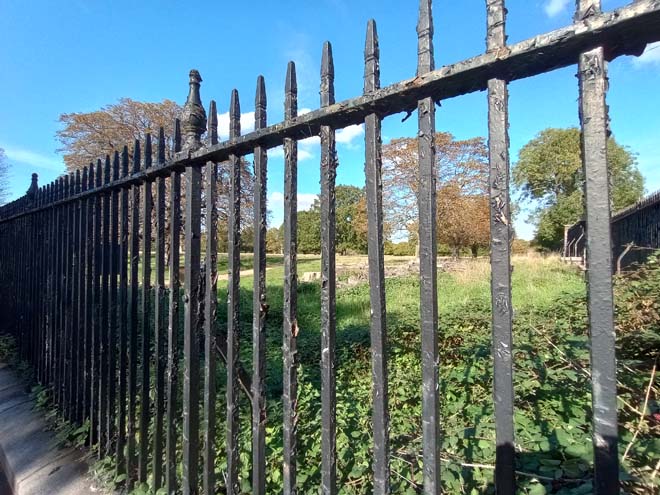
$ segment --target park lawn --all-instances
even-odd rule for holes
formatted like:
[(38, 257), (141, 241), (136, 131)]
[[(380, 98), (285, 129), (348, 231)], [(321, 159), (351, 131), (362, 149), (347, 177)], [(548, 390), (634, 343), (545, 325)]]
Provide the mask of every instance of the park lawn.
[[(576, 268), (561, 264), (557, 258), (519, 257), (513, 260), (514, 349), (516, 401), (515, 423), (521, 493), (589, 493), (591, 489), (590, 384), (586, 374), (589, 362), (584, 277)], [(495, 432), (492, 401), (492, 360), (490, 346), (490, 285), (488, 260), (481, 259), (462, 262), (455, 271), (438, 274), (441, 400), (443, 439), (443, 485), (447, 493), (493, 493), (493, 466), (495, 455)], [(337, 290), (337, 429), (338, 475), (342, 493), (371, 493), (371, 384), (369, 319), (370, 311), (368, 283)], [(415, 276), (388, 279), (386, 284), (389, 366), (392, 493), (420, 493), (422, 481), (421, 456), (421, 377), (419, 324), (419, 282)], [(315, 493), (320, 479), (320, 283), (298, 283), (299, 426), (299, 480), (301, 493)], [(274, 265), (267, 272), (268, 315), (267, 319), (268, 469), (269, 492), (281, 484), (282, 295), (283, 267)], [(251, 304), (253, 277), (241, 278), (241, 364), (251, 370)], [(655, 445), (652, 438), (639, 437), (624, 467), (625, 477), (648, 464)], [(648, 374), (631, 374), (622, 369), (621, 379), (633, 390), (642, 389)], [(298, 260), (298, 274), (321, 270), (319, 257), (305, 257)], [(220, 281), (218, 317), (221, 330), (226, 323), (226, 281)], [(245, 460), (249, 459), (249, 428), (244, 426), (240, 436)], [(623, 427), (620, 450), (624, 450), (631, 438), (630, 430)], [(244, 402), (241, 413), (242, 425), (249, 425), (249, 406)], [(638, 404), (639, 397), (622, 392), (622, 399)], [(249, 462), (241, 468), (248, 492)], [(225, 470), (223, 453), (217, 458), (217, 472)], [(367, 258), (352, 257), (351, 263), (364, 264)], [(222, 433), (223, 413), (219, 414), (219, 429)], [(220, 395), (219, 410), (223, 411), (224, 398)], [(350, 261), (338, 257), (337, 265)], [(221, 389), (225, 370), (219, 377)]]

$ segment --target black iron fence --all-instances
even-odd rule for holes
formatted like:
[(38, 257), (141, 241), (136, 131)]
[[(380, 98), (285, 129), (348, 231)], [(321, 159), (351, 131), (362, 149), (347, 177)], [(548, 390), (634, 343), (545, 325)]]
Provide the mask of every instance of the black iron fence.
[(660, 192), (656, 192), (643, 199), (631, 206), (613, 215), (612, 220), (612, 233), (613, 257), (618, 270), (644, 262), (654, 250), (660, 249)]
[[(613, 268), (618, 272), (628, 267), (644, 262), (653, 251), (660, 249), (660, 192), (655, 192), (632, 205), (614, 214), (611, 218), (612, 256)], [(564, 260), (575, 261), (579, 258), (583, 263), (586, 258), (586, 223), (583, 219), (565, 228), (563, 253)]]
[[(172, 159), (167, 160), (162, 130), (153, 153), (151, 136), (133, 145), (131, 162), (128, 148), (41, 188), (34, 182), (27, 195), (0, 209), (0, 287), (4, 325), (16, 331), (22, 357), (32, 362), (40, 382), (52, 386), (54, 399), (66, 419), (91, 422), (90, 442), (103, 454), (115, 452), (129, 483), (147, 480), (147, 465), (153, 465), (154, 487), (183, 493), (214, 492), (215, 349), (227, 363), (226, 410), (226, 486), (229, 493), (239, 493), (239, 388), (248, 395), (252, 409), (252, 493), (265, 493), (265, 321), (268, 307), (265, 294), (266, 149), (285, 145), (283, 375), (283, 443), (282, 492), (296, 494), (297, 432), (297, 287), (296, 268), (297, 140), (316, 135), (321, 137), (322, 282), (321, 287), (321, 365), (322, 435), (321, 493), (336, 494), (335, 279), (335, 130), (354, 124), (365, 124), (373, 402), (373, 492), (389, 493), (388, 369), (384, 286), (381, 169), (381, 119), (394, 113), (417, 110), (419, 125), (419, 230), (424, 494), (440, 493), (440, 405), (436, 255), (436, 161), (434, 156), (435, 106), (440, 100), (487, 89), (489, 106), (493, 360), (497, 455), (496, 482), (498, 494), (516, 491), (513, 409), (509, 178), (508, 82), (577, 63), (586, 183), (589, 314), (592, 361), (595, 491), (599, 494), (618, 494), (617, 417), (607, 156), (607, 61), (625, 54), (640, 54), (648, 42), (660, 40), (660, 1), (640, 0), (611, 13), (601, 13), (600, 0), (579, 0), (573, 25), (511, 45), (506, 45), (504, 0), (489, 0), (486, 53), (436, 70), (434, 63), (431, 0), (420, 0), (418, 29), (418, 71), (416, 77), (380, 89), (378, 40), (373, 20), (367, 30), (363, 95), (337, 104), (334, 97), (334, 70), (330, 43), (323, 47), (320, 109), (298, 117), (295, 66), (290, 63), (286, 80), (285, 121), (267, 126), (264, 79), (257, 80), (255, 130), (241, 136), (238, 93), (232, 92), (230, 110), (231, 132), (228, 141), (218, 143), (215, 103), (210, 104), (208, 126), (199, 93), (201, 79), (196, 71), (190, 73), (190, 92), (176, 135)], [(238, 366), (239, 344), (239, 261), (241, 189), (240, 159), (254, 155), (254, 295), (251, 374)], [(215, 324), (216, 304), (216, 163), (228, 161), (232, 164), (229, 191), (229, 269), (226, 338), (220, 338)], [(202, 261), (202, 213), (209, 224)], [(179, 366), (183, 367), (182, 404), (177, 401)], [(176, 476), (177, 449), (182, 448), (182, 477)], [(183, 343), (183, 363), (178, 362), (180, 339)], [(184, 255), (182, 284), (178, 259)], [(165, 254), (165, 236), (169, 237), (169, 258)], [(151, 415), (154, 419), (154, 432), (148, 432)], [(178, 324), (183, 301), (183, 328)], [(197, 337), (203, 335), (202, 353)]]

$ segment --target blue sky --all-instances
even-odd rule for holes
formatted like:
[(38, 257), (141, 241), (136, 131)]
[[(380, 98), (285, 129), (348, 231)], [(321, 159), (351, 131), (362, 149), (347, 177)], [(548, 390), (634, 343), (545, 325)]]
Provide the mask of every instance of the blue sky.
[[(0, 65), (4, 73), (0, 94), (0, 147), (5, 149), (10, 165), (10, 189), (12, 198), (20, 196), (27, 189), (31, 172), (37, 172), (43, 185), (64, 171), (55, 136), (60, 113), (93, 111), (124, 96), (143, 101), (159, 101), (166, 98), (183, 103), (187, 93), (188, 69), (197, 68), (203, 76), (202, 98), (206, 107), (210, 98), (217, 100), (220, 114), (226, 113), (231, 90), (236, 87), (241, 95), (244, 131), (251, 130), (256, 76), (265, 75), (269, 104), (269, 124), (280, 121), (283, 114), (283, 88), (287, 61), (294, 60), (297, 65), (300, 109), (317, 109), (320, 59), (323, 40), (332, 41), (335, 60), (337, 101), (362, 93), (363, 51), (367, 19), (377, 19), (381, 51), (381, 81), (384, 86), (415, 75), (417, 0), (255, 0), (244, 2), (149, 0), (140, 1), (38, 0), (3, 0), (0, 21)], [(660, 48), (650, 47), (642, 58), (624, 57), (610, 64), (610, 91), (608, 96), (614, 133), (618, 141), (636, 151), (648, 192), (660, 188), (660, 98), (655, 97), (660, 79)], [(519, 148), (544, 128), (578, 125), (576, 67), (569, 68), (511, 84), (511, 148), (514, 162)], [(485, 6), (484, 0), (434, 1), (436, 66), (447, 64), (484, 52)], [(573, 0), (509, 0), (508, 34), (510, 44), (571, 23)], [(437, 113), (437, 129), (453, 133), (458, 139), (487, 135), (486, 94), (478, 93), (443, 102)], [(338, 133), (338, 183), (364, 185), (363, 130), (359, 126)], [(301, 209), (309, 206), (319, 191), (319, 142), (312, 140), (300, 144), (299, 199)], [(269, 165), (269, 207), (273, 226), (282, 221), (283, 162), (281, 151), (271, 150)], [(401, 124), (401, 115), (384, 120), (383, 139), (415, 135), (415, 118)], [(522, 213), (515, 226), (519, 236), (530, 239), (534, 232)], [(624, 0), (603, 0), (607, 11), (629, 3)]]

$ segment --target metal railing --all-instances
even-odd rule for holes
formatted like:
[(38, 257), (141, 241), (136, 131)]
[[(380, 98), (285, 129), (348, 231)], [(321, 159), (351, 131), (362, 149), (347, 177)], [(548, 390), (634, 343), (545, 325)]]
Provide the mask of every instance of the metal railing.
[[(227, 363), (226, 484), (228, 493), (239, 493), (239, 386), (248, 394), (252, 409), (252, 493), (265, 494), (265, 322), (266, 318), (265, 255), (267, 148), (285, 145), (283, 376), (283, 493), (296, 493), (297, 431), (297, 279), (296, 274), (297, 140), (317, 135), (321, 137), (321, 217), (322, 441), (321, 492), (337, 494), (336, 458), (335, 297), (335, 130), (364, 122), (365, 142), (373, 397), (373, 493), (390, 492), (387, 341), (383, 257), (381, 120), (391, 114), (417, 111), (419, 124), (419, 226), (424, 494), (440, 492), (440, 437), (436, 213), (435, 106), (438, 101), (481, 90), (488, 90), (494, 386), (497, 455), (495, 477), (498, 494), (515, 493), (510, 241), (512, 237), (509, 194), (508, 82), (578, 63), (586, 206), (593, 415), (595, 490), (597, 494), (618, 494), (617, 421), (608, 174), (606, 157), (607, 123), (607, 61), (625, 54), (640, 54), (648, 42), (660, 41), (660, 1), (640, 0), (611, 13), (601, 12), (600, 0), (578, 0), (575, 20), (570, 26), (511, 45), (506, 45), (504, 0), (487, 0), (487, 49), (484, 54), (438, 69), (434, 67), (431, 0), (420, 0), (418, 29), (418, 68), (416, 77), (382, 88), (379, 79), (379, 53), (375, 22), (368, 22), (363, 95), (337, 104), (334, 97), (334, 68), (330, 43), (323, 47), (320, 108), (298, 117), (295, 65), (289, 64), (285, 89), (285, 120), (267, 126), (264, 79), (257, 80), (255, 130), (241, 136), (238, 92), (231, 93), (229, 140), (218, 143), (215, 102), (211, 102), (208, 123), (199, 97), (200, 74), (191, 71), (190, 90), (181, 123), (177, 122), (173, 158), (167, 161), (162, 130), (153, 154), (151, 136), (133, 145), (131, 165), (128, 148), (39, 189), (35, 181), (26, 196), (0, 209), (0, 294), (4, 323), (18, 334), (21, 356), (32, 363), (41, 382), (53, 386), (55, 400), (66, 419), (91, 422), (90, 442), (103, 454), (114, 453), (129, 482), (146, 481), (148, 465), (153, 465), (153, 487), (187, 493), (214, 493), (214, 421), (216, 348)], [(253, 366), (249, 376), (239, 365), (239, 317), (241, 156), (254, 155), (254, 251)], [(226, 340), (219, 338), (216, 326), (216, 163), (231, 162), (229, 194), (229, 272)], [(183, 478), (176, 478), (177, 425), (182, 422)], [(179, 364), (184, 369), (182, 415), (177, 402)], [(202, 261), (202, 209), (208, 223)], [(182, 297), (179, 260), (182, 246), (185, 260)], [(202, 374), (197, 334), (204, 335)], [(155, 284), (151, 287), (151, 256), (155, 257)], [(179, 327), (180, 300), (184, 302), (183, 329)], [(183, 339), (183, 363), (178, 362), (179, 338)], [(165, 260), (165, 237), (169, 237), (169, 260)], [(149, 403), (153, 367), (154, 403)], [(166, 268), (169, 273), (169, 291), (165, 290)], [(185, 199), (182, 206), (182, 177), (185, 181)], [(147, 430), (153, 414), (153, 435)]]

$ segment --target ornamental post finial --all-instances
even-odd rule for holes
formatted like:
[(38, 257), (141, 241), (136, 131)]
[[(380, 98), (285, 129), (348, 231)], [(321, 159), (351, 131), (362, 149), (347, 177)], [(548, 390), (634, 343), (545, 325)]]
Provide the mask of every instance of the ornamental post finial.
[(198, 71), (194, 69), (189, 72), (189, 93), (185, 105), (184, 105), (181, 119), (183, 130), (184, 143), (183, 148), (189, 151), (194, 151), (198, 149), (202, 146), (201, 135), (205, 132), (207, 124), (206, 113), (202, 105), (200, 95), (200, 85), (202, 79)]

